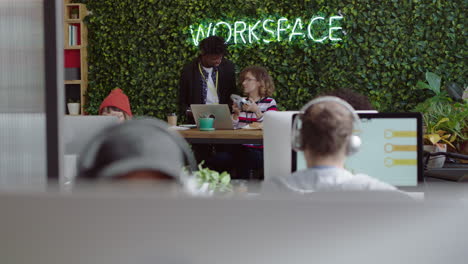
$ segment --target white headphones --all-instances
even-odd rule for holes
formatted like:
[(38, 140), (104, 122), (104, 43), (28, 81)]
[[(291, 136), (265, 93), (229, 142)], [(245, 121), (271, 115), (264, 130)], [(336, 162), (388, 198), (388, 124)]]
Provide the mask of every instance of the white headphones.
[[(302, 107), (299, 113), (296, 117), (293, 122), (292, 135), (291, 141), (292, 147), (295, 151), (303, 151), (304, 147), (301, 135), (302, 123), (302, 119), (306, 111), (312, 106), (319, 103), (326, 102), (334, 102), (339, 104), (349, 110), (353, 117), (353, 131), (360, 130), (361, 124), (360, 119), (351, 105), (345, 101), (337, 97), (331, 96), (324, 96), (312, 100)], [(346, 151), (346, 155), (351, 155), (357, 152), (361, 145), (361, 140), (359, 136), (352, 134), (349, 139), (347, 144)]]

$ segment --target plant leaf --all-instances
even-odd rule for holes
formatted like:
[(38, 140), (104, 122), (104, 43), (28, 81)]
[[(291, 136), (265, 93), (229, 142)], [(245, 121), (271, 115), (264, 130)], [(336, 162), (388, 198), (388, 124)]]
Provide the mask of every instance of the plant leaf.
[(445, 139), (442, 139), (440, 140), (447, 144), (456, 149), (456, 148), (452, 143)]
[(432, 90), (430, 86), (426, 83), (421, 81), (418, 81), (416, 85), (417, 88), (423, 90)]
[(428, 135), (424, 135), (424, 138), (428, 139), (432, 144), (434, 144), (438, 143), (441, 139), (441, 137), (437, 134), (426, 134)]
[(215, 171), (212, 171), (211, 176), (211, 177), (214, 181), (218, 181), (220, 177), (219, 173)]
[(450, 137), (452, 135), (449, 134), (447, 134), (439, 137), (441, 137), (441, 139), (446, 139)]
[(428, 82), (431, 90), (438, 94), (440, 93), (441, 77), (440, 77), (434, 73), (430, 72), (426, 72), (426, 79)]
[[(221, 183), (226, 185), (227, 184), (229, 183), (231, 179), (230, 180), (230, 175), (226, 173), (226, 174), (221, 177)], [(224, 172), (223, 173), (224, 175)]]
[(449, 141), (452, 142), (454, 142), (456, 140), (457, 136), (458, 135), (454, 134), (450, 137)]
[(443, 118), (436, 123), (433, 128), (435, 131), (435, 128), (439, 126), (441, 124), (449, 121), (449, 118), (445, 118), (447, 117)]
[(448, 84), (447, 89), (448, 94), (452, 97), (451, 98), (457, 101), (462, 101), (463, 91), (462, 87), (457, 84), (453, 82), (450, 82), (452, 83)]

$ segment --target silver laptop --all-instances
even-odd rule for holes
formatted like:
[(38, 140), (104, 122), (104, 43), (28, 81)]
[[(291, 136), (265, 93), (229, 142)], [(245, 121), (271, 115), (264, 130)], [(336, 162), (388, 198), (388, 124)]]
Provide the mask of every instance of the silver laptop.
[(201, 117), (205, 117), (207, 116), (214, 117), (214, 128), (220, 130), (229, 130), (234, 128), (232, 121), (231, 114), (229, 108), (227, 104), (191, 104), (191, 108), (195, 122), (199, 128), (198, 119)]
[(99, 132), (106, 127), (118, 123), (118, 118), (114, 116), (70, 116), (66, 115), (64, 119), (64, 130), (65, 154), (80, 154), (84, 146)]

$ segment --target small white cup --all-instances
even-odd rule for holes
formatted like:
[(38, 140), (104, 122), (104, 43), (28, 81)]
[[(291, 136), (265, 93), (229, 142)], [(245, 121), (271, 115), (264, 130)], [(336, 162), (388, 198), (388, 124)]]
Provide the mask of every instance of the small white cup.
[(167, 117), (167, 123), (171, 126), (177, 126), (177, 115), (175, 114), (169, 114)]

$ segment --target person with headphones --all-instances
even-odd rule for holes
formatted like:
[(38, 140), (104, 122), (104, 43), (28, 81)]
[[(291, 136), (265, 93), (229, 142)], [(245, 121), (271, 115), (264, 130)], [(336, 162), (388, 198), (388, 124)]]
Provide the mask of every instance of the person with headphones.
[(324, 190), (379, 190), (394, 191), (395, 187), (364, 174), (354, 174), (344, 168), (344, 164), (347, 156), (351, 155), (358, 151), (361, 141), (359, 137), (353, 134), (353, 130), (358, 130), (360, 126), (360, 120), (351, 105), (341, 99), (332, 96), (318, 97), (311, 101), (302, 108), (298, 116), (294, 121), (292, 135), (292, 148), (297, 151), (303, 151), (307, 164), (307, 170), (298, 171), (287, 177), (279, 178), (280, 184), (295, 192), (306, 193)]
[(155, 119), (137, 119), (114, 125), (106, 128), (90, 141), (79, 156), (77, 164), (77, 179), (88, 180), (167, 180), (184, 183), (188, 178), (182, 167), (187, 166), (190, 172), (196, 171), (196, 162), (186, 141), (179, 135), (169, 130), (165, 122)]

